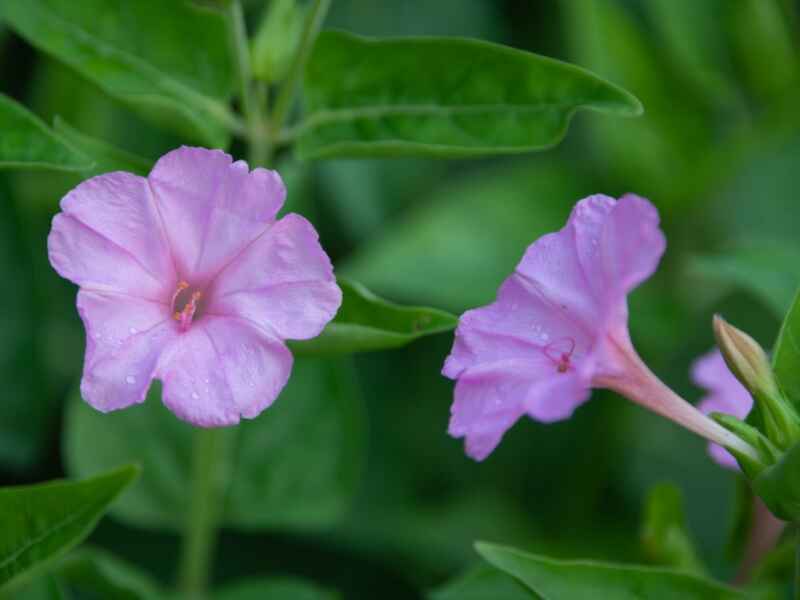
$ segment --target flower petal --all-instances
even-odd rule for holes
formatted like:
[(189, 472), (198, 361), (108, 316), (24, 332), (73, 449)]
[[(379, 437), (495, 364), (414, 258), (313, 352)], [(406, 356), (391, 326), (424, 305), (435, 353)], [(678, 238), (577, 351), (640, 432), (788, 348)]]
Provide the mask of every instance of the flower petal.
[(232, 162), (231, 156), (221, 151), (184, 146), (163, 156), (155, 165), (148, 178), (167, 227), (167, 235), (182, 277), (199, 286), (211, 278), (260, 234), (273, 221), (285, 198), (285, 188), (279, 174), (259, 167), (249, 172), (247, 164), (242, 161)]
[(468, 311), (461, 316), (453, 348), (444, 366), (443, 375), (455, 379), (466, 369), (481, 364), (516, 358), (547, 365), (554, 371), (559, 351), (577, 351), (576, 358), (593, 342), (580, 325), (566, 317), (564, 309), (553, 307), (552, 303), (541, 295), (541, 288), (533, 284), (531, 279), (514, 274), (502, 284), (495, 302), (487, 306)]
[(451, 417), (448, 432), (452, 437), (466, 437), (466, 453), (476, 460), (483, 460), (491, 453), (501, 440), (504, 434), (526, 411), (524, 400), (532, 385), (531, 373), (536, 374), (538, 368), (525, 360), (508, 360), (473, 367), (465, 371), (459, 378), (455, 387), (455, 397), (451, 410)]
[(148, 270), (128, 251), (112, 240), (95, 231), (75, 218), (63, 213), (55, 215), (48, 239), (48, 253), (50, 262), (59, 275), (82, 287), (99, 291), (113, 292), (160, 302), (166, 296), (169, 288), (173, 283), (162, 280)]
[(214, 283), (208, 309), (210, 313), (243, 317), (269, 329), (284, 339), (306, 339), (316, 336), (333, 317), (341, 304), (342, 294), (335, 282), (331, 262), (319, 243), (316, 231), (307, 220), (297, 214), (289, 214), (276, 223), (221, 272)]
[(163, 382), (163, 400), (166, 406), (180, 418), (195, 425), (206, 427), (238, 424), (240, 417), (254, 418), (273, 402), (285, 385), (291, 372), (292, 356), (283, 343), (248, 323), (239, 319), (224, 317), (206, 316), (192, 324), (191, 328), (177, 338), (165, 352), (157, 374)]
[(169, 317), (168, 308), (163, 305), (132, 297), (81, 290), (78, 294), (77, 306), (86, 330), (86, 350), (81, 388), (82, 397), (96, 409), (105, 412), (120, 409), (143, 401), (155, 372), (161, 352), (177, 335), (175, 324)]
[(572, 416), (575, 409), (589, 399), (591, 390), (582, 377), (577, 372), (568, 372), (564, 373), (556, 373), (540, 379), (530, 389), (525, 399), (526, 412), (533, 418), (541, 422), (548, 423), (566, 419)]

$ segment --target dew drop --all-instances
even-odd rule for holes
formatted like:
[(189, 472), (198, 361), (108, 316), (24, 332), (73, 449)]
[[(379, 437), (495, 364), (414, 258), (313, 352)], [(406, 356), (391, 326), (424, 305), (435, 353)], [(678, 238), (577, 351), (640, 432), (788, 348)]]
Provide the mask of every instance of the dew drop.
[(128, 375), (125, 380), (128, 384), (132, 384), (131, 385), (136, 383), (136, 378), (132, 375)]
[(195, 393), (197, 392), (192, 392), (191, 397), (193, 398), (191, 399), (197, 400), (200, 398), (199, 394)]
[(129, 333), (132, 335), (134, 335), (138, 333), (138, 331), (136, 328), (132, 327), (129, 329)]

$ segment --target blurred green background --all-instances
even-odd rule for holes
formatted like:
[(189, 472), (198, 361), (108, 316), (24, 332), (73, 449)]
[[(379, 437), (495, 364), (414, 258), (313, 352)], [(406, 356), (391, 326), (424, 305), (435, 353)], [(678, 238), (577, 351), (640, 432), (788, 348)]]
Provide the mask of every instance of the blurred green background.
[[(800, 276), (800, 213), (796, 179), (800, 166), (800, 61), (796, 2), (773, 0), (547, 0), (461, 0), (377, 2), (370, 0), (334, 0), (326, 25), (369, 35), (460, 35), (490, 40), (581, 64), (640, 97), (647, 112), (636, 120), (581, 113), (560, 147), (538, 154), (487, 160), (335, 160), (299, 164), (287, 153), (276, 162), (289, 186), (289, 208), (313, 220), (340, 274), (348, 275), (389, 299), (457, 311), (489, 302), (526, 247), (541, 234), (561, 227), (576, 200), (594, 191), (615, 195), (631, 191), (649, 198), (659, 208), (670, 245), (658, 273), (630, 297), (634, 343), (657, 374), (692, 401), (701, 393), (689, 383), (689, 363), (712, 346), (711, 315), (718, 311), (769, 347)], [(478, 464), (465, 457), (460, 442), (445, 435), (453, 384), (438, 374), (453, 337), (449, 333), (420, 340), (405, 349), (357, 356), (353, 360), (357, 380), (346, 407), (352, 425), (343, 444), (358, 440), (353, 494), (333, 518), (302, 527), (283, 522), (268, 532), (241, 527), (223, 532), (215, 574), (216, 582), (269, 573), (304, 576), (353, 598), (417, 598), (478, 560), (471, 547), (476, 538), (513, 545), (554, 556), (642, 562), (638, 526), (647, 489), (659, 481), (673, 481), (684, 491), (690, 528), (715, 575), (727, 580), (736, 568), (725, 549), (733, 527), (738, 476), (713, 464), (701, 439), (609, 393), (599, 392), (567, 422), (546, 426), (528, 420), (518, 423), (488, 460)], [(57, 276), (47, 262), (45, 239), (59, 200), (81, 178), (49, 172), (1, 172), (0, 189), (0, 486), (65, 476), (63, 421), (82, 369), (83, 333), (74, 305), (75, 288)], [(82, 131), (152, 160), (181, 142), (136, 115), (66, 67), (39, 53), (0, 25), (0, 91), (20, 101), (49, 123), (57, 115)], [(110, 516), (90, 539), (170, 581), (179, 541), (176, 535), (136, 528)], [(312, 419), (327, 417), (308, 410), (283, 437), (282, 456), (304, 445)], [(321, 445), (295, 461), (298, 470), (309, 468), (329, 450)], [(254, 26), (264, 3), (253, 0), (244, 5)], [(321, 393), (307, 385), (291, 397)], [(139, 440), (143, 448), (154, 443), (144, 430)]]

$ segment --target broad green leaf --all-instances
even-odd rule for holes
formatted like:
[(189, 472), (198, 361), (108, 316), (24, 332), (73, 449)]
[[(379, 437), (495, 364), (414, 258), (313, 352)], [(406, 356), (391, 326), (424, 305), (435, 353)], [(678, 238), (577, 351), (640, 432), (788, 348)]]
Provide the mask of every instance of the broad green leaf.
[(3, 134), (0, 138), (0, 168), (47, 169), (66, 171), (79, 171), (92, 167), (92, 161), (50, 129), (37, 117), (20, 104), (0, 93), (0, 130)]
[(402, 38), (372, 39), (329, 30), (319, 36), (308, 64), (304, 82), (306, 117), (299, 127), (299, 154), (304, 158), (343, 156), (386, 156), (415, 155), (451, 157), (524, 152), (552, 147), (564, 137), (572, 115), (581, 107), (618, 116), (634, 116), (643, 112), (639, 101), (626, 91), (574, 65), (495, 44), (463, 38)]
[(305, 18), (305, 11), (298, 5), (297, 0), (272, 0), (264, 10), (264, 15), (261, 23), (252, 41), (252, 67), (254, 75), (270, 83), (276, 83), (282, 81), (285, 75), (299, 44)]
[(543, 598), (579, 600), (601, 598), (612, 598), (616, 600), (640, 600), (654, 598), (661, 600), (743, 600), (747, 597), (740, 591), (686, 572), (654, 567), (614, 564), (591, 561), (569, 561), (557, 560), (523, 552), (516, 549), (479, 542), (475, 546), (479, 554), (493, 566), (514, 577)]
[(539, 596), (532, 592), (508, 574), (487, 566), (481, 566), (461, 577), (438, 588), (427, 595), (428, 600), (537, 600)]
[(739, 245), (721, 254), (695, 257), (689, 264), (691, 273), (713, 282), (736, 286), (751, 292), (773, 309), (779, 317), (783, 315), (793, 299), (800, 277), (800, 245), (794, 245), (786, 241), (774, 240), (755, 240), (748, 243)]
[(338, 283), (343, 292), (343, 302), (336, 316), (317, 338), (292, 344), (292, 348), (299, 354), (344, 354), (393, 348), (405, 345), (423, 336), (454, 330), (458, 319), (449, 313), (431, 308), (400, 306), (377, 297), (363, 286), (355, 282), (339, 279)]
[(643, 547), (649, 561), (655, 564), (681, 569), (702, 574), (705, 570), (688, 533), (681, 490), (673, 484), (665, 483), (653, 487), (647, 498), (641, 536)]
[(230, 584), (213, 593), (213, 600), (261, 600), (265, 599), (274, 600), (337, 600), (339, 595), (309, 582), (288, 578), (266, 578), (262, 579), (250, 579)]
[(120, 600), (161, 600), (164, 596), (158, 585), (147, 575), (106, 551), (96, 548), (82, 548), (66, 556), (54, 570), (59, 580), (67, 590), (74, 590), (83, 596), (89, 594), (93, 597)]
[(774, 515), (781, 519), (791, 522), (800, 521), (800, 442), (786, 451), (776, 463), (764, 469), (756, 478), (751, 481), (755, 493), (759, 496)]
[[(289, 383), (274, 404), (254, 420), (245, 420), (236, 427), (225, 430), (233, 450), (228, 458), (230, 476), (222, 518), (223, 524), (243, 528), (312, 528), (326, 525), (336, 520), (348, 507), (360, 478), (364, 427), (361, 400), (354, 386), (352, 367), (348, 361), (297, 359)], [(112, 508), (112, 514), (129, 524), (149, 528), (181, 529), (186, 517), (186, 491), (190, 486), (192, 439), (193, 427), (178, 419), (162, 405), (158, 386), (154, 386), (145, 403), (111, 414), (102, 414), (92, 409), (76, 395), (68, 409), (66, 428), (66, 454), (70, 472), (80, 474), (127, 460), (138, 460), (144, 465), (144, 473), (138, 484)]]
[(102, 475), (80, 481), (60, 481), (28, 486), (0, 488), (0, 586), (58, 556), (85, 539), (111, 504), (127, 486), (135, 480), (139, 472), (139, 467), (129, 465)]
[(172, 128), (186, 136), (216, 147), (224, 147), (228, 141), (227, 126), (231, 125), (231, 116), (227, 106), (234, 84), (232, 64), (224, 19), (218, 13), (200, 9), (185, 1), (138, 0), (134, 2), (109, 2), (105, 0), (27, 0), (0, 3), (0, 17), (32, 45), (71, 66), (110, 95), (123, 101), (158, 123)]
[(94, 164), (91, 169), (84, 171), (84, 175), (93, 175), (122, 170), (142, 175), (146, 175), (152, 167), (152, 162), (116, 147), (104, 141), (96, 139), (79, 131), (57, 116), (54, 122), (54, 129), (74, 147), (79, 149), (82, 153), (94, 160)]
[(513, 166), (478, 170), (438, 189), (421, 200), (418, 207), (391, 221), (391, 225), (366, 242), (338, 269), (338, 273), (361, 282), (377, 293), (403, 301), (413, 301), (457, 311), (491, 302), (499, 285), (512, 271), (522, 256), (526, 247), (538, 237), (563, 226), (571, 208), (577, 200), (590, 191), (581, 187), (581, 178), (570, 168), (539, 160)]
[(773, 352), (773, 368), (780, 387), (793, 404), (800, 410), (800, 291), (799, 289), (785, 317)]

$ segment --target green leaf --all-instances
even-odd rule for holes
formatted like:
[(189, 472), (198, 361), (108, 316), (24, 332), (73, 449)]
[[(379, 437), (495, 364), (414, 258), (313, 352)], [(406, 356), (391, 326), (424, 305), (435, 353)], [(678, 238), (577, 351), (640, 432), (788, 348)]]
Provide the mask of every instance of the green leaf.
[(782, 390), (795, 407), (800, 409), (800, 291), (799, 289), (784, 319), (774, 350), (773, 361), (774, 373)]
[(97, 548), (85, 548), (71, 553), (61, 561), (55, 571), (59, 579), (68, 589), (99, 598), (112, 598), (116, 600), (160, 600), (165, 596), (155, 582), (147, 575), (104, 550)]
[(0, 93), (0, 129), (3, 133), (0, 139), (0, 168), (48, 169), (64, 171), (79, 171), (92, 167), (91, 160), (51, 130), (37, 117), (20, 104)]
[(12, 487), (0, 489), (0, 523), (4, 523), (0, 535), (0, 587), (28, 571), (62, 554), (85, 539), (111, 504), (127, 486), (135, 480), (140, 469), (132, 464), (95, 477), (75, 482), (61, 481), (29, 486)]
[(413, 301), (457, 311), (491, 302), (499, 285), (511, 272), (522, 256), (526, 247), (539, 236), (562, 227), (575, 201), (591, 191), (581, 187), (583, 179), (574, 169), (539, 159), (535, 162), (523, 162), (510, 167), (479, 169), (439, 188), (420, 200), (419, 205), (400, 218), (393, 219), (390, 226), (377, 232), (338, 268), (337, 272), (363, 283), (377, 293), (404, 301)]
[(78, 149), (84, 154), (94, 160), (94, 164), (91, 169), (87, 169), (84, 174), (88, 176), (116, 171), (126, 171), (142, 175), (149, 173), (153, 163), (146, 159), (118, 148), (104, 141), (96, 139), (79, 131), (57, 116), (54, 121), (54, 129), (74, 147)]
[(199, 9), (184, 1), (139, 0), (132, 2), (109, 2), (105, 0), (27, 0), (23, 2), (0, 2), (0, 17), (32, 45), (71, 66), (110, 95), (127, 103), (159, 124), (170, 127), (192, 139), (217, 147), (224, 147), (228, 141), (227, 127), (232, 126), (232, 118), (227, 105), (234, 86), (232, 63), (224, 20), (218, 13)]
[(213, 595), (213, 600), (260, 600), (264, 599), (275, 600), (335, 600), (339, 598), (338, 594), (301, 580), (289, 578), (266, 578), (262, 579), (254, 579), (236, 582), (217, 591)]
[(427, 596), (428, 600), (535, 600), (539, 597), (512, 577), (496, 569), (486, 566), (481, 566), (471, 571), (465, 575), (431, 592)]
[(343, 302), (335, 318), (317, 338), (292, 344), (293, 350), (300, 354), (321, 354), (330, 355), (379, 350), (400, 347), (424, 336), (452, 330), (457, 324), (457, 317), (443, 311), (429, 308), (402, 306), (391, 303), (376, 296), (360, 284), (339, 278), (338, 283), (343, 292)]
[[(348, 507), (361, 476), (362, 446), (364, 442), (363, 406), (354, 382), (352, 367), (348, 361), (296, 359), (289, 383), (274, 404), (254, 420), (247, 420), (225, 432), (233, 438), (229, 483), (221, 518), (225, 525), (243, 528), (312, 528), (324, 526), (338, 519)], [(186, 491), (189, 487), (193, 427), (178, 419), (162, 405), (159, 387), (154, 385), (145, 403), (111, 414), (99, 413), (75, 396), (68, 409), (66, 428), (66, 456), (70, 471), (80, 474), (127, 460), (138, 460), (144, 465), (144, 473), (138, 484), (112, 508), (112, 514), (126, 523), (147, 528), (182, 529), (186, 516)]]
[(791, 522), (800, 521), (800, 442), (786, 451), (777, 462), (761, 471), (756, 478), (752, 480), (753, 489), (764, 502), (772, 513), (779, 518)]
[(643, 547), (649, 561), (655, 564), (677, 568), (703, 575), (705, 570), (688, 533), (683, 498), (680, 488), (669, 482), (654, 486), (650, 491), (645, 506), (645, 512), (641, 536)]
[(619, 116), (634, 116), (643, 112), (639, 101), (626, 91), (574, 65), (495, 44), (465, 38), (404, 38), (372, 39), (329, 30), (318, 37), (307, 67), (304, 83), (307, 115), (300, 127), (299, 153), (302, 158), (414, 155), (448, 157), (516, 153), (549, 148), (563, 139), (572, 116), (580, 107)]
[(689, 264), (690, 272), (710, 281), (735, 286), (751, 292), (759, 298), (779, 316), (783, 316), (794, 296), (797, 284), (800, 279), (800, 247), (785, 241), (773, 240), (753, 240), (730, 249), (723, 254), (694, 257)]
[(612, 598), (616, 600), (639, 600), (653, 598), (661, 600), (744, 600), (746, 596), (740, 591), (686, 572), (661, 568), (632, 565), (621, 565), (590, 561), (562, 561), (530, 554), (511, 548), (478, 542), (476, 548), (479, 554), (493, 566), (511, 575), (544, 598), (579, 600), (601, 598)]

